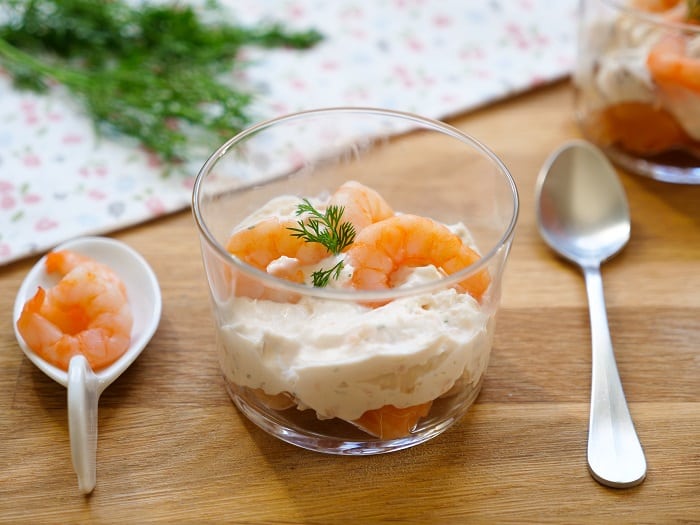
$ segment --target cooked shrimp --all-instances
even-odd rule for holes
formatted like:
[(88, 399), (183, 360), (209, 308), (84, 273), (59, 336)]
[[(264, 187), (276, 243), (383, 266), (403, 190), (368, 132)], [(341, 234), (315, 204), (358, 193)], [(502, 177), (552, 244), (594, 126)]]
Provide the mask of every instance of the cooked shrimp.
[(677, 7), (681, 2), (681, 0), (633, 0), (631, 3), (632, 6), (638, 9), (651, 12), (664, 12)]
[(667, 33), (661, 37), (651, 49), (648, 55), (646, 63), (650, 73), (655, 82), (662, 88), (678, 86), (700, 93), (700, 58), (688, 55), (688, 39), (679, 33)]
[[(309, 243), (299, 237), (295, 237), (290, 229), (299, 225), (296, 221), (289, 219), (281, 219), (273, 217), (261, 221), (248, 228), (237, 231), (230, 237), (226, 247), (227, 251), (253, 267), (285, 280), (300, 283), (304, 283), (304, 274), (300, 266), (315, 264), (330, 254), (323, 245), (316, 243)], [(259, 299), (265, 299), (281, 302), (294, 302), (299, 299), (297, 295), (270, 289), (258, 280), (237, 272), (235, 281), (236, 295)]]
[(343, 221), (351, 222), (355, 228), (355, 232), (358, 233), (371, 224), (390, 217), (394, 215), (394, 211), (383, 198), (381, 195), (374, 190), (356, 181), (347, 181), (339, 187), (337, 191), (332, 195), (329, 204), (344, 207), (342, 218)]
[(42, 358), (61, 369), (67, 370), (71, 357), (80, 354), (85, 356), (93, 370), (98, 370), (111, 364), (127, 350), (130, 344), (133, 319), (124, 284), (110, 268), (89, 258), (70, 251), (51, 252), (46, 259), (46, 268), (49, 273), (57, 273), (63, 277), (55, 286), (47, 290), (39, 286), (35, 295), (26, 302), (17, 323), (19, 332), (29, 348)]
[[(293, 234), (292, 229), (298, 228), (298, 222), (291, 219), (281, 219), (273, 217), (261, 221), (248, 228), (237, 231), (230, 237), (226, 247), (227, 251), (249, 264), (259, 269), (296, 282), (302, 282), (303, 275), (293, 264), (294, 260), (300, 265), (313, 265), (329, 255), (328, 250), (321, 244), (313, 243)], [(393, 211), (379, 194), (362, 184), (352, 181), (347, 181), (332, 196), (328, 204), (344, 207), (342, 218), (343, 222), (351, 222), (357, 232), (368, 225), (393, 215)], [(274, 262), (283, 258), (292, 259), (283, 265), (269, 266)]]
[[(298, 226), (297, 221), (280, 219), (272, 217), (261, 221), (250, 227), (236, 232), (230, 237), (226, 247), (228, 252), (234, 255), (250, 265), (264, 271), (268, 271), (268, 266), (273, 262), (283, 257), (294, 259), (301, 265), (315, 264), (330, 254), (325, 247), (317, 243), (310, 243), (301, 238), (293, 236), (290, 229)], [(301, 282), (297, 280), (301, 273), (287, 270), (280, 275), (284, 278)]]
[[(368, 226), (358, 235), (347, 253), (347, 259), (354, 268), (351, 283), (355, 288), (377, 290), (391, 288), (394, 274), (404, 267), (412, 267), (433, 265), (450, 275), (468, 266), (480, 258), (479, 254), (463, 243), (462, 239), (443, 225), (429, 218), (411, 215), (398, 215)], [(483, 270), (460, 282), (460, 287), (479, 300), (491, 282), (487, 270)]]

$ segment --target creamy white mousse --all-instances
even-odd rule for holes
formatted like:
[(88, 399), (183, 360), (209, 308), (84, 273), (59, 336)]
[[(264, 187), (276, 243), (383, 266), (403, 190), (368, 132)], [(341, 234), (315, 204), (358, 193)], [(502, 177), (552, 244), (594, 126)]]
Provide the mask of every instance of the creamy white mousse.
[[(398, 299), (376, 308), (352, 302), (303, 297), (296, 304), (233, 296), (227, 305), (219, 305), (219, 310), (225, 312), (220, 324), (220, 359), (223, 372), (229, 381), (239, 386), (263, 390), (267, 395), (290, 394), (299, 409), (313, 409), (321, 419), (337, 417), (349, 421), (359, 418), (364, 412), (390, 404), (400, 408), (435, 400), (457, 385), (477, 385), (486, 369), (492, 344), (494, 321), (473, 297), (452, 288)], [(253, 223), (264, 215), (291, 216), (299, 202), (296, 198), (283, 198), (265, 207), (243, 224)], [(441, 279), (441, 275), (434, 266), (405, 270), (400, 287)], [(331, 282), (333, 286), (344, 287), (353, 270), (346, 267), (339, 280)], [(467, 229), (460, 225), (452, 229), (471, 243)], [(332, 265), (336, 259), (331, 259), (315, 267)]]
[(486, 369), (492, 338), (492, 324), (469, 295), (450, 289), (433, 294), (399, 299), (375, 309), (336, 301), (304, 299), (294, 305), (239, 297), (231, 305), (232, 322), (221, 327), (222, 354), (221, 363), (225, 376), (236, 385), (260, 389), (271, 395), (283, 392), (291, 394), (300, 409), (311, 408), (322, 418), (358, 419), (365, 411), (391, 404), (401, 408), (433, 400), (447, 392), (462, 376), (469, 383), (477, 383)]

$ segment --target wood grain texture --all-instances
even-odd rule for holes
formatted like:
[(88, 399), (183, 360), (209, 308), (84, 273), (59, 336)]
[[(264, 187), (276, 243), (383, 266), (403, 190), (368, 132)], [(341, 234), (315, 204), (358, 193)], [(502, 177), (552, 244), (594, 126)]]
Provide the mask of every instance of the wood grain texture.
[(495, 344), (483, 390), (473, 409), (457, 425), (426, 445), (384, 456), (352, 458), (326, 456), (298, 449), (270, 437), (242, 417), (229, 400), (220, 377), (214, 350), (214, 334), (196, 230), (188, 211), (114, 234), (145, 255), (160, 279), (164, 302), (162, 322), (153, 340), (134, 365), (107, 390), (100, 400), (97, 487), (91, 497), (80, 496), (70, 458), (64, 388), (45, 377), (25, 358), (14, 340), (11, 315), (15, 293), (36, 257), (0, 268), (0, 521), (10, 523), (122, 522), (341, 523), (439, 523), (484, 522), (649, 523), (690, 522), (700, 519), (700, 321), (700, 188), (663, 184), (620, 172), (633, 216), (632, 240), (622, 254), (602, 267), (613, 341), (626, 394), (649, 464), (648, 479), (639, 487), (622, 491), (602, 487), (588, 475), (585, 459), (590, 375), (590, 341), (584, 282), (577, 270), (555, 257), (538, 237), (534, 212), (534, 180), (543, 161), (563, 141), (580, 135), (572, 119), (572, 90), (564, 81), (450, 121), (489, 145), (511, 169), (520, 190), (521, 212), (507, 273)]

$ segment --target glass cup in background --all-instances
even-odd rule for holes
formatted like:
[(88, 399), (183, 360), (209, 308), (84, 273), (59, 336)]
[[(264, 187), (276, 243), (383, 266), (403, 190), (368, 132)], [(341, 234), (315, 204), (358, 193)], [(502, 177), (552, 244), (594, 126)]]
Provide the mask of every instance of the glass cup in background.
[(580, 6), (578, 56), (573, 78), (576, 89), (576, 114), (584, 135), (603, 149), (614, 162), (632, 172), (666, 182), (700, 184), (700, 25), (686, 23), (686, 2), (682, 0), (672, 7), (673, 2), (649, 0), (582, 0)]
[[(285, 441), (307, 449), (336, 454), (378, 454), (413, 446), (440, 434), (463, 416), (480, 391), (491, 350), (504, 268), (512, 241), (518, 210), (518, 197), (514, 181), (503, 163), (486, 147), (453, 127), (420, 116), (377, 109), (337, 108), (302, 112), (258, 124), (230, 139), (209, 158), (196, 179), (193, 194), (193, 212), (198, 229), (217, 333), (218, 356), (229, 393), (237, 407), (259, 427)], [(295, 203), (304, 198), (327, 198), (342, 184), (352, 179), (377, 191), (396, 212), (426, 216), (449, 225), (464, 223), (482, 257), (477, 262), (441, 280), (383, 291), (362, 291), (349, 287), (315, 287), (288, 281), (252, 267), (226, 252), (232, 231), (259, 223), (250, 216), (279, 196), (292, 196)], [(359, 428), (378, 417), (402, 418), (407, 412), (419, 422), (409, 431), (374, 435)], [(488, 288), (478, 300), (459, 290), (460, 284), (485, 277)], [(439, 243), (428, 249), (427, 257), (438, 257)], [(266, 250), (263, 239), (249, 249), (254, 252)]]

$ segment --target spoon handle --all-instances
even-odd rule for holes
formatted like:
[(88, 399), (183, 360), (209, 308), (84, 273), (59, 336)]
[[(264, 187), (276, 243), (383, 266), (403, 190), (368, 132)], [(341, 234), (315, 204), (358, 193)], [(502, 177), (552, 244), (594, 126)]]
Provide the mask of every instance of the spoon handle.
[(84, 356), (76, 354), (69, 363), (67, 392), (68, 398), (68, 409), (69, 433), (73, 466), (78, 478), (79, 490), (84, 494), (91, 493), (96, 483), (97, 414), (99, 395), (97, 387), (97, 380)]
[(642, 482), (646, 474), (646, 460), (628, 408), (616, 364), (607, 318), (602, 279), (599, 265), (583, 267), (589, 306), (592, 341), (592, 368), (591, 399), (587, 456), (589, 468), (593, 477), (602, 484), (612, 487), (621, 488), (634, 486)]

